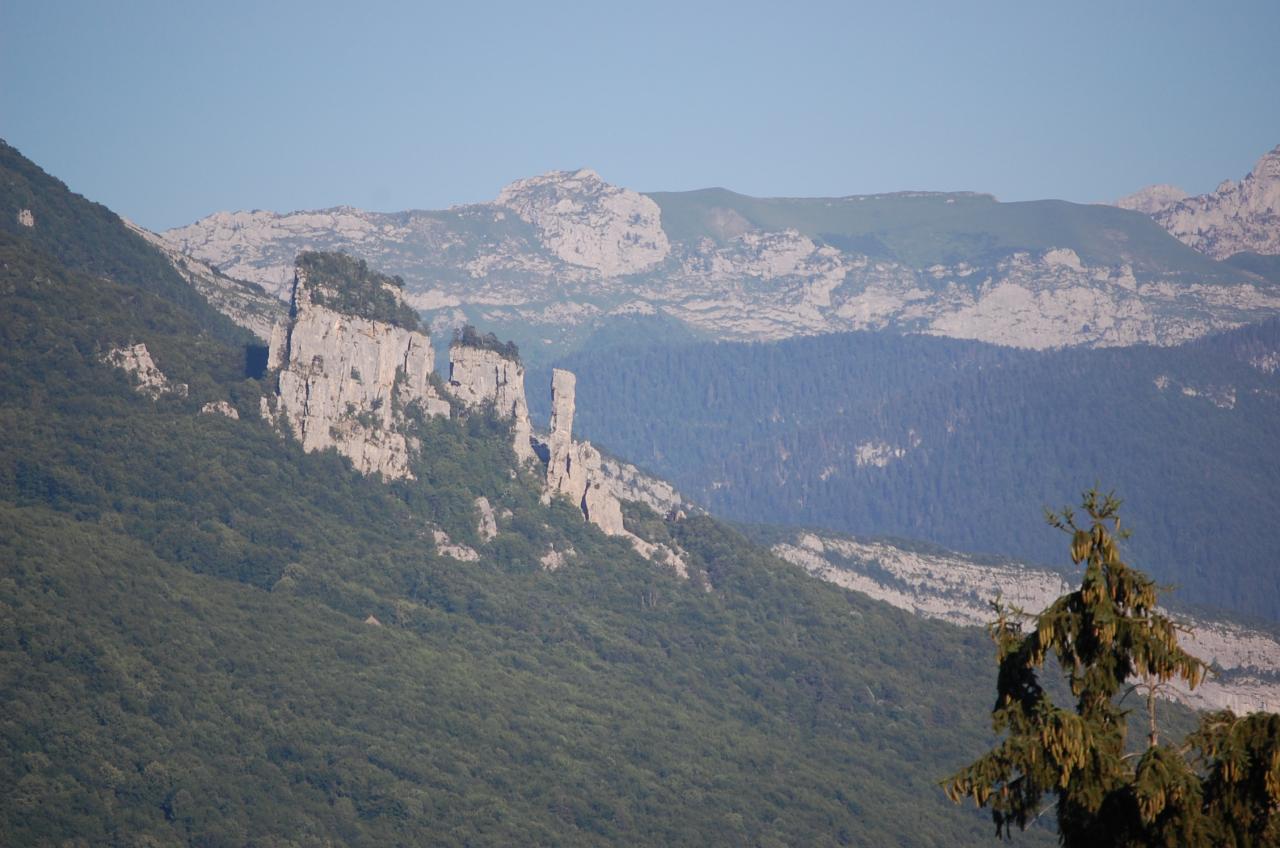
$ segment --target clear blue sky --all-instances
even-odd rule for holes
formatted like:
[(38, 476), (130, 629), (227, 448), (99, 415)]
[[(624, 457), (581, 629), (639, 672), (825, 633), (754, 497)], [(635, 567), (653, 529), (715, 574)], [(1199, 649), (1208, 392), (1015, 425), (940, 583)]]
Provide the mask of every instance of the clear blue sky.
[(490, 198), (511, 179), (557, 168), (594, 167), (609, 181), (641, 190), (676, 190), (718, 185), (755, 195), (833, 195), (910, 189), (987, 190), (1006, 200), (1051, 197), (1083, 201), (1113, 198), (1153, 182), (1173, 182), (1197, 193), (1244, 174), (1259, 155), (1280, 143), (1280, 2), (750, 3), (641, 2), (391, 3), (0, 0), (0, 135), (79, 191), (154, 229), (179, 225), (221, 208), (305, 209), (344, 204), (383, 210), (430, 208)]

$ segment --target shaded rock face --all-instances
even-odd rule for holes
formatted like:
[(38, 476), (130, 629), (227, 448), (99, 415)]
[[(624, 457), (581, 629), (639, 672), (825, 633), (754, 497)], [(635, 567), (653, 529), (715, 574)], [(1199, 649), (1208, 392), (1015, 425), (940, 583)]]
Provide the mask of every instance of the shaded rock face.
[(430, 381), (435, 358), (428, 335), (370, 319), (345, 315), (314, 303), (306, 272), (299, 267), (295, 277), (291, 320), (286, 328), (278, 326), (272, 330), (268, 364), (279, 368), (275, 409), (308, 452), (333, 447), (363, 473), (379, 473), (388, 478), (411, 478), (410, 459), (420, 447), (416, 439), (402, 432), (402, 409), (416, 403), (427, 415), (449, 415), (448, 403), (438, 396)]
[(531, 442), (532, 430), (524, 388), (524, 368), (517, 362), (507, 358), (492, 350), (455, 343), (450, 349), (450, 374), (446, 390), (467, 407), (478, 408), (492, 403), (496, 415), (513, 421), (513, 448), (519, 462), (524, 463), (535, 459)]
[[(1280, 145), (1259, 159), (1252, 171), (1239, 181), (1224, 180), (1212, 193), (1192, 197), (1170, 198), (1150, 209), (1141, 208), (1173, 235), (1186, 244), (1217, 259), (1224, 259), (1242, 251), (1268, 255), (1280, 254)], [(1156, 186), (1120, 201), (1118, 205), (1161, 188)]]
[(132, 345), (113, 349), (103, 357), (103, 361), (128, 373), (136, 380), (136, 390), (154, 399), (167, 394), (183, 397), (188, 396), (188, 386), (184, 383), (172, 383), (156, 365), (144, 342)]

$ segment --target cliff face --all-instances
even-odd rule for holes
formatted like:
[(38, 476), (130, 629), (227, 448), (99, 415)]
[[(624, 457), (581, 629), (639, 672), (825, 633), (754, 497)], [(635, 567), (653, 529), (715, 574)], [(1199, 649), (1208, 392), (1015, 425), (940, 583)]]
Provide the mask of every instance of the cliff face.
[(449, 404), (437, 395), (430, 381), (435, 361), (428, 335), (385, 322), (341, 313), (315, 302), (324, 287), (311, 284), (307, 269), (300, 265), (296, 270), (290, 321), (287, 326), (277, 325), (270, 336), (269, 365), (279, 368), (275, 408), (308, 452), (333, 447), (363, 473), (379, 473), (388, 478), (411, 478), (410, 455), (419, 449), (418, 440), (403, 433), (402, 409), (416, 403), (428, 415), (449, 415)]
[[(552, 384), (552, 414), (549, 437), (545, 446), (547, 458), (544, 499), (562, 495), (579, 507), (586, 519), (609, 535), (626, 537), (641, 555), (668, 565), (687, 577), (687, 567), (681, 552), (646, 541), (626, 529), (621, 504), (622, 498), (641, 500), (653, 506), (668, 489), (675, 498), (674, 490), (658, 481), (649, 480), (632, 467), (617, 463), (606, 463), (599, 451), (588, 442), (576, 442), (571, 438), (576, 399), (576, 376), (569, 371), (554, 369)], [(634, 496), (643, 490), (644, 496)]]
[(455, 343), (450, 349), (450, 376), (446, 387), (450, 394), (470, 408), (492, 404), (496, 415), (513, 421), (513, 448), (519, 462), (524, 463), (536, 458), (531, 444), (532, 430), (524, 388), (524, 368), (516, 361), (505, 357), (496, 351)]
[[(299, 249), (351, 250), (405, 278), (406, 299), (435, 322), (457, 324), (456, 310), (484, 312), (486, 325), (518, 327), (539, 339), (538, 354), (554, 354), (570, 329), (579, 338), (629, 315), (660, 315), (713, 339), (764, 340), (856, 330), (920, 332), (1034, 348), (1174, 343), (1280, 313), (1280, 291), (1236, 269), (1207, 262), (1138, 216), (1120, 216), (1104, 206), (1033, 202), (1014, 207), (980, 195), (919, 193), (807, 199), (751, 198), (720, 190), (644, 195), (607, 183), (591, 170), (553, 172), (511, 183), (494, 200), (435, 212), (375, 213), (347, 208), (279, 215), (268, 212), (220, 213), (161, 236), (169, 246), (271, 290), (278, 289)], [(1258, 167), (1230, 208), (1275, 209), (1266, 198), (1270, 170)], [(1124, 202), (1151, 212), (1178, 194), (1167, 187)], [(1258, 233), (1278, 233), (1273, 223), (1250, 212)], [(1180, 227), (1165, 226), (1192, 245)], [(1217, 229), (1237, 225), (1224, 217)]]
[(1217, 259), (1224, 259), (1238, 253), (1249, 252), (1267, 255), (1280, 254), (1280, 145), (1258, 159), (1251, 172), (1239, 181), (1225, 180), (1211, 193), (1191, 197), (1170, 186), (1152, 186), (1120, 200), (1116, 205), (1144, 212), (1182, 242)]

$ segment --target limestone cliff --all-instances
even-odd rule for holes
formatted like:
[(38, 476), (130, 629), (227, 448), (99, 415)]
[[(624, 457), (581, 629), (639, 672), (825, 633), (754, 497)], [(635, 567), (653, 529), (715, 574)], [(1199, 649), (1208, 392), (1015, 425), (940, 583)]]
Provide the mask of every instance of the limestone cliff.
[[(554, 369), (552, 383), (552, 415), (548, 439), (544, 447), (547, 458), (544, 499), (563, 495), (580, 508), (585, 518), (608, 535), (625, 537), (642, 556), (667, 564), (687, 577), (687, 567), (682, 552), (646, 541), (626, 529), (620, 500), (638, 488), (658, 499), (651, 493), (664, 492), (662, 483), (641, 487), (638, 481), (645, 479), (633, 467), (612, 463), (612, 471), (606, 471), (606, 463), (598, 450), (588, 442), (575, 442), (572, 437), (572, 424), (575, 411), (576, 377), (568, 370)], [(621, 473), (622, 468), (630, 469), (630, 474)]]
[[(415, 404), (427, 415), (449, 415), (449, 404), (438, 396), (430, 380), (434, 365), (434, 354), (427, 334), (388, 321), (340, 312), (323, 304), (340, 299), (350, 300), (351, 292), (338, 292), (343, 282), (328, 277), (312, 279), (316, 267), (301, 256), (295, 274), (289, 324), (272, 329), (269, 363), (278, 368), (275, 410), (309, 452), (333, 447), (363, 473), (379, 473), (388, 478), (411, 478), (410, 459), (420, 446), (417, 439), (404, 432), (403, 410)], [(374, 279), (380, 297), (398, 298), (398, 291), (389, 279)]]
[(1280, 145), (1259, 158), (1252, 170), (1239, 181), (1225, 180), (1213, 192), (1191, 197), (1167, 186), (1154, 186), (1117, 201), (1117, 205), (1145, 212), (1174, 236), (1188, 245), (1217, 259), (1224, 259), (1238, 253), (1249, 252), (1267, 255), (1280, 254)]
[(495, 350), (455, 342), (449, 349), (450, 375), (446, 387), (448, 392), (468, 407), (480, 407), (491, 404), (496, 415), (513, 421), (513, 449), (520, 464), (535, 459), (531, 442), (532, 430), (524, 389), (524, 370), (519, 362)]

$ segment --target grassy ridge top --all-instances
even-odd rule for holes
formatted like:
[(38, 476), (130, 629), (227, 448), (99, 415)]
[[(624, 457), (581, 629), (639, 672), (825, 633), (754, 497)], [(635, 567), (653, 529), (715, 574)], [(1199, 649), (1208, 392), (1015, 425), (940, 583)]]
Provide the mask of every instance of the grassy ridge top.
[(1143, 273), (1172, 272), (1229, 281), (1241, 275), (1179, 242), (1145, 215), (1105, 205), (1084, 205), (1054, 200), (1002, 203), (984, 194), (913, 192), (833, 198), (755, 198), (718, 188), (686, 192), (656, 193), (649, 195), (661, 207), (662, 223), (669, 236), (689, 243), (705, 237), (721, 243), (746, 228), (780, 231), (789, 228), (841, 248), (919, 267), (964, 262), (980, 265), (1019, 251), (1041, 251), (1056, 247), (1073, 249), (1086, 262), (1112, 265), (1126, 263)]

